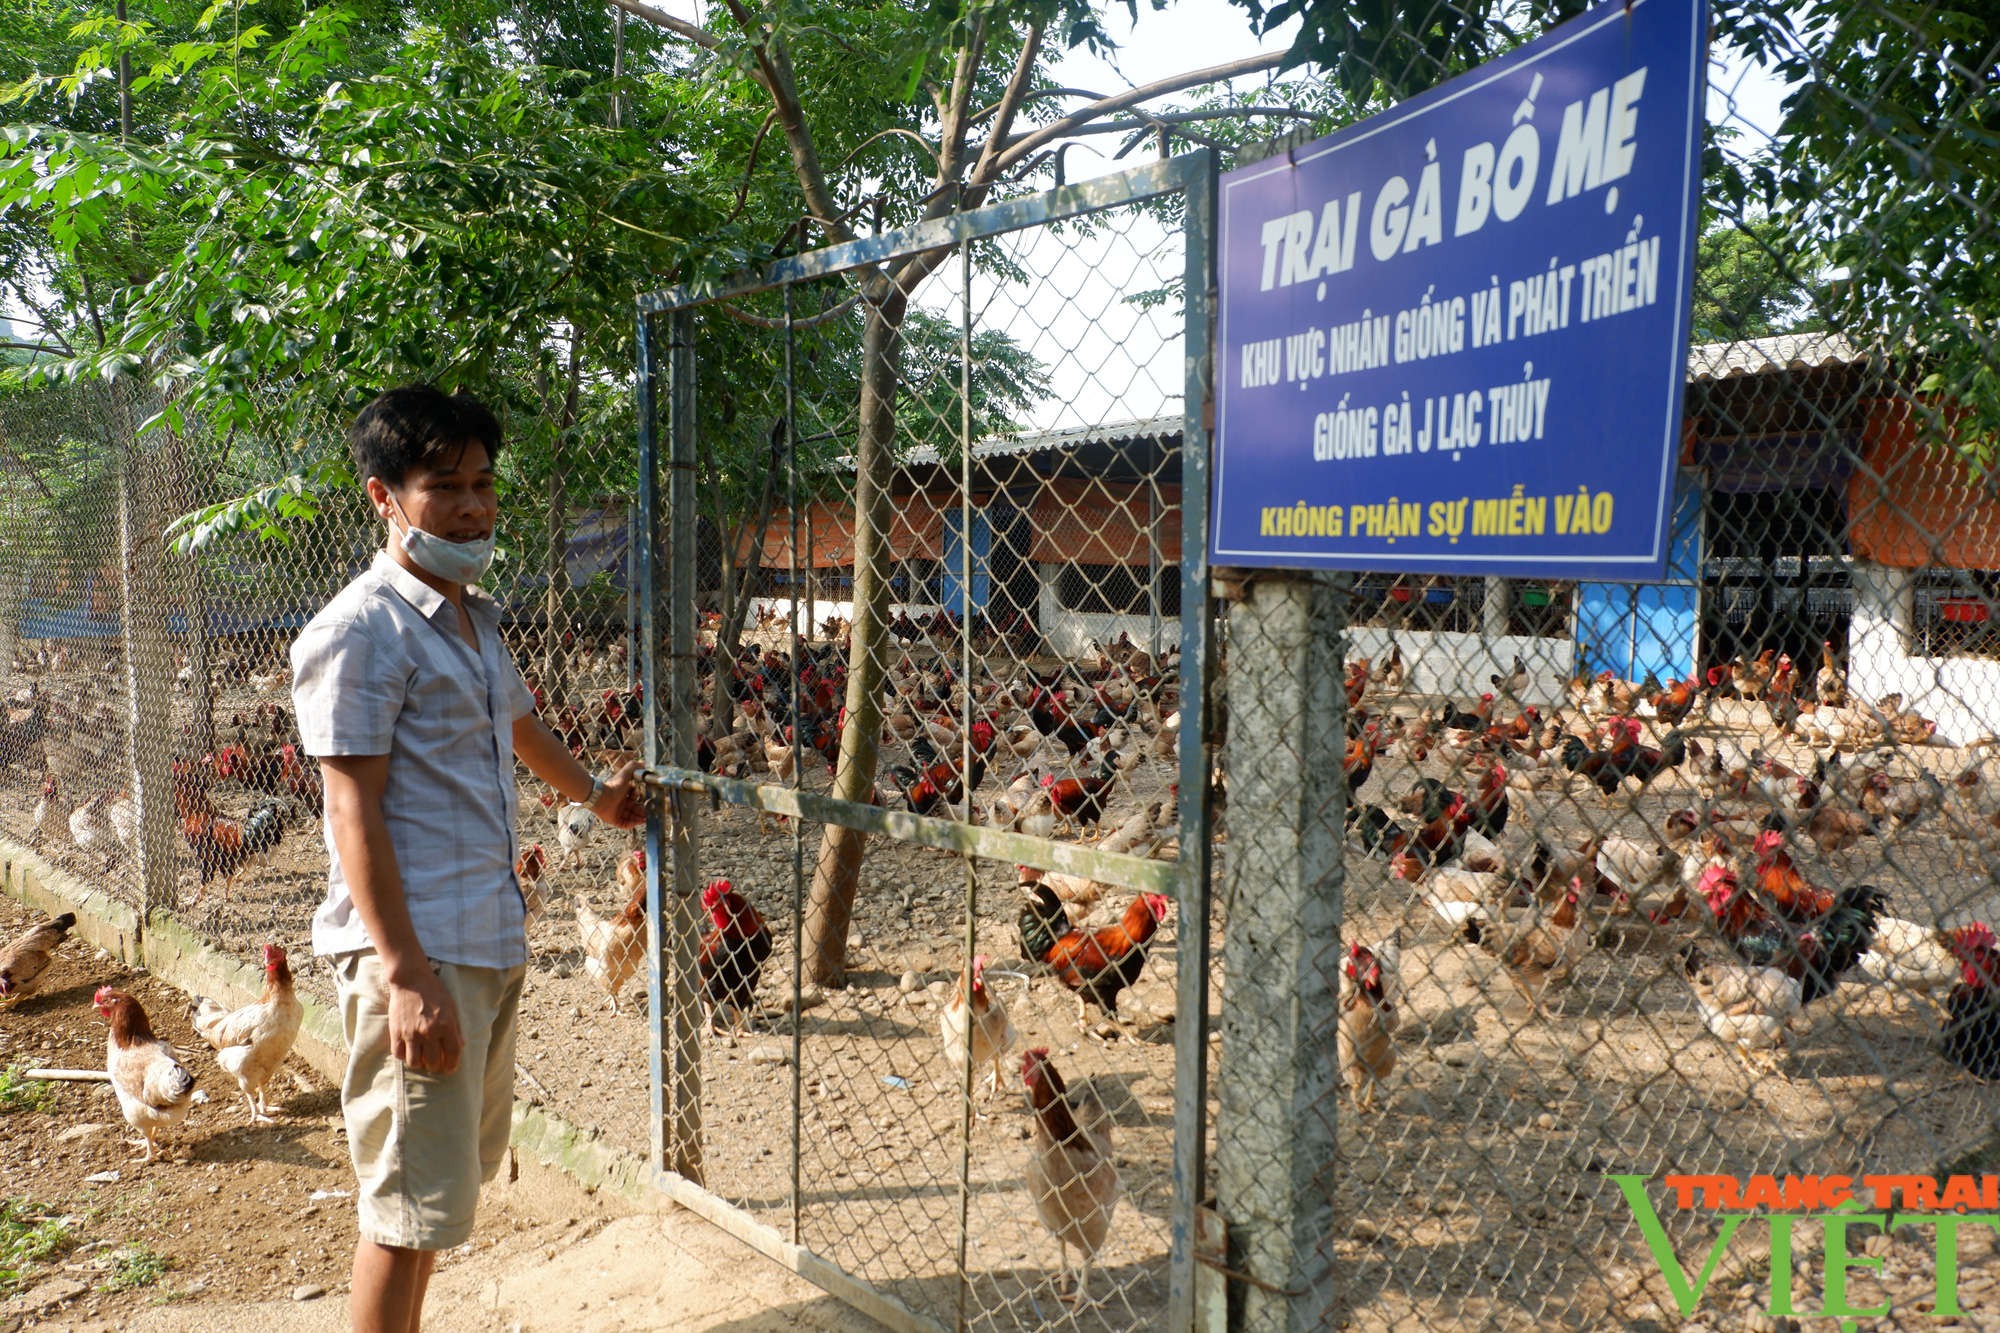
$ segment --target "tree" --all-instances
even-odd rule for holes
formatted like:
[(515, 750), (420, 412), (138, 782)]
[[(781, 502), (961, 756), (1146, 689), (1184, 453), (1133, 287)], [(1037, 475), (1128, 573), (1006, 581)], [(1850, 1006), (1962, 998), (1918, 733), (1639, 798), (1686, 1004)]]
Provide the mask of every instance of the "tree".
[[(1170, 122), (1133, 111), (1161, 98), (1278, 67), (1276, 54), (1196, 70), (1108, 97), (1058, 87), (1043, 72), (1053, 45), (1107, 44), (1096, 13), (1080, 0), (917, 8), (891, 2), (863, 8), (822, 4), (760, 13), (739, 0), (726, 0), (712, 28), (689, 24), (637, 0), (612, 2), (715, 57), (714, 75), (758, 92), (790, 155), (790, 181), (805, 233), (835, 245), (856, 238), (855, 218), (866, 210), (886, 226), (946, 217), (1029, 187), (1047, 156), (1068, 137), (1102, 131), (1158, 135), (1163, 147), (1177, 127), (1246, 120), (1242, 107), (1176, 113)], [(910, 336), (906, 330), (913, 295), (954, 252), (949, 246), (853, 274), (863, 322), (855, 446), (855, 573), (845, 721), (832, 795), (851, 802), (871, 801), (877, 766), (891, 568), (889, 495)], [(831, 825), (822, 837), (807, 922), (807, 967), (815, 983), (837, 985), (844, 981), (845, 944), (866, 836)], [(1291, 107), (1258, 114), (1309, 119)]]
[(1808, 309), (1813, 295), (1806, 275), (1799, 271), (1800, 260), (1790, 250), (1783, 228), (1769, 220), (1755, 219), (1739, 225), (1722, 219), (1705, 230), (1698, 241), (1690, 339), (1697, 343), (1729, 342), (1811, 330), (1821, 326)]
[[(704, 204), (703, 175), (743, 142), (711, 119), (718, 108), (669, 78), (615, 80), (609, 12), (460, 5), (418, 13), (360, 2), (299, 12), (280, 5), (191, 13), (164, 6), (122, 24), (100, 12), (10, 65), (11, 95), (46, 118), (9, 128), (0, 168), (0, 244), (11, 245), (14, 295), (31, 302), (30, 272), (56, 296), (36, 314), (60, 357), (17, 371), (18, 381), (149, 375), (167, 394), (167, 410), (149, 426), (204, 449), (200, 508), (180, 532), (196, 546), (239, 532), (281, 540), (332, 505), (354, 506), (340, 428), (356, 404), (387, 385), (421, 378), (480, 391), (500, 409), (511, 436), (502, 481), (548, 499), (539, 516), (514, 506), (503, 524), (501, 578), (543, 589), (548, 621), (563, 619), (570, 497), (633, 489), (631, 460), (603, 458), (584, 446), (592, 438), (630, 438), (631, 294), (674, 272), (741, 264), (740, 227)], [(102, 77), (123, 59), (133, 65), (134, 134), (122, 135)], [(658, 74), (670, 67), (649, 32), (638, 28), (625, 67)], [(625, 114), (610, 125), (614, 90)]]
[(1774, 140), (1758, 151), (1715, 161), (1712, 172), (1720, 197), (1739, 214), (1762, 208), (1782, 232), (1784, 251), (1817, 255), (1846, 276), (1814, 299), (1814, 313), (1858, 343), (1878, 348), (1910, 380), (1972, 412), (1975, 427), (1956, 434), (1982, 460), (2000, 425), (2000, 246), (2000, 107), (1992, 93), (2000, 65), (2000, 7), (1988, 1), (1943, 7), (1897, 0), (1738, 0), (1716, 8), (1715, 36), (1791, 86)]

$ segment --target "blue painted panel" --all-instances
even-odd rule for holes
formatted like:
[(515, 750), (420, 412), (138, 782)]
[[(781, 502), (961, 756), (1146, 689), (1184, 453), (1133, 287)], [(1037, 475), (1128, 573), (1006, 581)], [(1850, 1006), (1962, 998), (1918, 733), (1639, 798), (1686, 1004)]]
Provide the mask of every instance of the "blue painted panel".
[[(942, 603), (944, 608), (955, 613), (961, 610), (963, 556), (959, 512), (953, 511), (945, 513)], [(975, 612), (986, 609), (990, 593), (991, 526), (985, 515), (976, 512), (973, 517), (973, 551), (972, 607)]]
[(1662, 681), (1687, 678), (1694, 670), (1695, 640), (1699, 614), (1699, 589), (1693, 585), (1700, 573), (1702, 492), (1699, 472), (1684, 469), (1677, 476), (1667, 578), (1689, 582), (1660, 584), (1582, 583), (1578, 590), (1577, 638), (1588, 650), (1590, 672), (1611, 671), (1622, 679), (1640, 681), (1649, 671)]
[(1698, 618), (1699, 588), (1671, 583), (1667, 585), (1643, 585), (1638, 588), (1637, 622), (1627, 679), (1642, 680), (1649, 671), (1663, 682), (1687, 678), (1694, 670), (1695, 635)]

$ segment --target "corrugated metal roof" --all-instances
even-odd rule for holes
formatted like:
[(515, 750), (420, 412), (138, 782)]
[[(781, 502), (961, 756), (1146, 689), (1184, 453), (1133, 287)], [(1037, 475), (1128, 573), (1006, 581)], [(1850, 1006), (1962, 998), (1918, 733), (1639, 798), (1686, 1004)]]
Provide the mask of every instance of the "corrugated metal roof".
[[(1692, 346), (1688, 352), (1687, 375), (1689, 382), (1710, 381), (1790, 370), (1805, 370), (1866, 362), (1870, 353), (1856, 349), (1843, 335), (1819, 332)], [(1184, 427), (1184, 416), (1174, 415), (1089, 426), (987, 437), (974, 445), (974, 459), (1005, 457), (1180, 434)], [(910, 450), (900, 461), (903, 465), (934, 465), (940, 462), (939, 451), (931, 445)], [(853, 467), (850, 455), (837, 460), (842, 466)]]
[[(1114, 444), (1130, 440), (1179, 435), (1184, 429), (1185, 417), (1178, 413), (1173, 415), (1093, 426), (988, 437), (973, 446), (974, 459), (1015, 456), (1051, 450), (1064, 450), (1092, 444)], [(906, 465), (936, 464), (941, 460), (934, 446), (922, 446), (912, 450), (898, 461)], [(851, 466), (852, 458), (842, 458), (841, 462)]]
[(1688, 353), (1687, 377), (1690, 383), (1780, 372), (1784, 370), (1806, 370), (1865, 362), (1870, 354), (1856, 349), (1843, 335), (1820, 332), (1693, 346)]

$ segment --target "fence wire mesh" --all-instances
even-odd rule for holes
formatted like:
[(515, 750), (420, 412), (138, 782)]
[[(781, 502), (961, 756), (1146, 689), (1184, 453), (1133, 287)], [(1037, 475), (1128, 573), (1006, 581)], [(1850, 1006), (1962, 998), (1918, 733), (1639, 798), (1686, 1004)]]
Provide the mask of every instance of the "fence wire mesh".
[[(646, 845), (592, 826), (523, 772), (519, 809), (533, 951), (519, 1068), (521, 1096), (664, 1164), (900, 1303), (923, 1328), (1165, 1328), (1178, 1222), (1203, 1257), (1188, 1301), (1199, 1328), (1654, 1328), (1683, 1319), (1615, 1176), (1944, 1174), (1989, 1163), (2000, 1047), (1988, 993), (2000, 823), (1990, 325), (1962, 316), (1961, 274), (1903, 240), (1927, 216), (1961, 253), (1991, 244), (1990, 175), (1959, 171), (1953, 136), (1989, 120), (1991, 51), (1911, 49), (1896, 41), (1867, 72), (1784, 51), (1855, 112), (1933, 102), (1840, 165), (1889, 197), (1828, 181), (1798, 231), (1720, 184), (1709, 192), (1670, 575), (1661, 585), (1216, 573), (1212, 602), (1183, 607), (1205, 485), (1191, 482), (1182, 334), (1208, 297), (1189, 288), (1181, 194), (906, 253), (907, 292), (835, 270), (675, 314), (685, 385), (655, 374), (662, 468), (643, 476), (624, 385), (562, 384), (559, 365), (508, 411), (502, 562), (491, 585), (544, 719), (596, 767), (657, 742), (676, 817)], [(5, 398), (0, 622), (10, 669), (0, 760), (0, 830), (137, 906), (168, 910), (246, 961), (271, 940), (304, 957), (326, 870), (314, 766), (298, 752), (285, 671), (290, 637), (380, 546), (380, 525), (353, 494), (328, 501), (292, 541), (227, 540), (176, 556), (160, 544), (168, 521), (338, 453), (338, 422), (309, 439), (138, 430), (162, 406), (118, 385)], [(1038, 871), (908, 821), (862, 830), (856, 810), (905, 812), (1075, 848), (1190, 866), (1180, 783), (1193, 772), (1214, 822), (1215, 910), (1189, 913), (1185, 880), (1102, 859), (1089, 874)], [(1928, 1235), (1870, 1239), (1880, 1269), (1847, 1277), (1851, 1306), (1893, 1305), (1875, 1327), (1938, 1328)], [(1738, 1243), (1685, 1328), (1740, 1321), (1773, 1307), (1770, 1247)], [(1814, 186), (1775, 142), (1733, 152), (1793, 194)], [(1661, 1207), (1676, 1254), (1705, 1255), (1716, 1216)], [(1832, 1275), (1795, 1259), (1795, 1310), (1820, 1309)], [(1204, 754), (1182, 756), (1180, 717), (1207, 693)], [(1956, 1326), (1999, 1327), (1973, 1280)], [(1184, 624), (1220, 636), (1212, 670), (1186, 645)], [(1991, 1261), (1991, 1238), (1965, 1232), (1961, 1270)], [(638, 576), (648, 526), (661, 553), (654, 585)], [(301, 985), (330, 1000), (330, 977), (302, 963)], [(1926, 168), (1881, 165), (1884, 140)]]
[[(1179, 196), (985, 238), (919, 263), (939, 270), (909, 301), (884, 302), (850, 274), (805, 281), (693, 312), (695, 509), (709, 522), (708, 452), (742, 451), (764, 475), (764, 501), (718, 521), (718, 559), (697, 562), (694, 689), (669, 720), (727, 802), (680, 797), (674, 890), (702, 900), (666, 953), (692, 966), (722, 1034), (703, 1047), (697, 1100), (662, 1096), (667, 1161), (939, 1327), (1157, 1327), (1166, 1320), (1175, 1105), (1174, 1019), (1181, 919), (1168, 896), (1110, 878), (1042, 871), (898, 837), (773, 816), (738, 800), (747, 781), (1044, 841), (1056, 837), (1155, 862), (1176, 858), (1183, 348)], [(768, 1027), (736, 1034), (731, 1001), (732, 954), (759, 957)], [(746, 920), (727, 892), (754, 908), (770, 942), (732, 945)], [(883, 388), (853, 392), (878, 339)], [(1044, 961), (1058, 948), (1081, 956), (1052, 970)], [(741, 385), (769, 386), (754, 405)]]

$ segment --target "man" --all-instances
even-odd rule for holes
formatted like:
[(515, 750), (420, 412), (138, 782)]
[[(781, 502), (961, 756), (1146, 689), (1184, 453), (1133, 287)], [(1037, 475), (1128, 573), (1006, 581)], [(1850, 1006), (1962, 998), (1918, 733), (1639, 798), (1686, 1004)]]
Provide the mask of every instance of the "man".
[(517, 858), (515, 760), (609, 824), (629, 829), (645, 819), (632, 763), (609, 778), (593, 777), (533, 713), (534, 700), (500, 640), (498, 604), (472, 586), (490, 565), (498, 504), (493, 482), (502, 433), (492, 413), (470, 397), (418, 386), (387, 391), (360, 411), (349, 436), (356, 471), (388, 529), (383, 550), (302, 632), (292, 647), (295, 705), (304, 748), (322, 764), (330, 869), (328, 897), (313, 919), (314, 953), (332, 956), (349, 1051), (341, 1099), (358, 1183), (359, 1239), (352, 1268), (351, 1317), (355, 1333), (416, 1333), (435, 1254), (469, 1239), (480, 1185), (499, 1170), (509, 1138), (518, 1006), (528, 959), (524, 898), (513, 869)]

